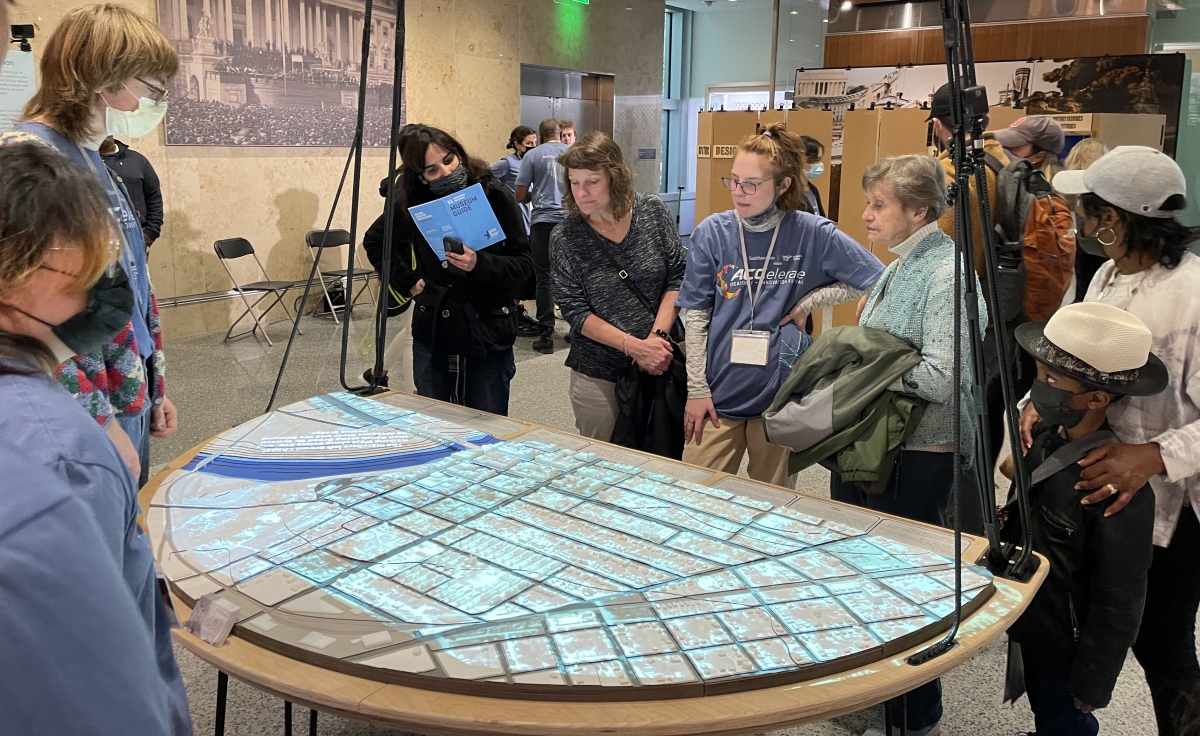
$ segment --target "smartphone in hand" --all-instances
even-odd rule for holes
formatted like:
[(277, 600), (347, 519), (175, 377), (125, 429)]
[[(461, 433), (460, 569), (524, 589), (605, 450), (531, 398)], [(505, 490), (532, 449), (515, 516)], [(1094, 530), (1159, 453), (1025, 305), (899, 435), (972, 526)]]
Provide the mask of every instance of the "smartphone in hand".
[(453, 236), (447, 236), (443, 238), (443, 244), (445, 252), (460, 255), (464, 254), (464, 244), (462, 240)]

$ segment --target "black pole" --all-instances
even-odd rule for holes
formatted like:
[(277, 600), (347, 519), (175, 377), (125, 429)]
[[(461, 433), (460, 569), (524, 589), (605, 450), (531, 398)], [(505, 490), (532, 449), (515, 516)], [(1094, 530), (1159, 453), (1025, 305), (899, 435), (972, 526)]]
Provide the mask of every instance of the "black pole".
[[(393, 255), (393, 239), (395, 230), (396, 174), (397, 155), (400, 143), (400, 128), (403, 98), (402, 91), (405, 36), (404, 0), (397, 0), (393, 69), (393, 89), (388, 171), (384, 211), (383, 249), (380, 298), (376, 311), (375, 328), (375, 359), (370, 384), (360, 391), (364, 394), (372, 394), (380, 392), (379, 381), (383, 374), (387, 335), (387, 309), (391, 293), (390, 278)], [(345, 372), (345, 352), (343, 352), (342, 372)]]
[[(320, 262), (351, 164), (355, 165), (347, 284), (345, 292), (348, 300), (352, 301), (352, 275), (354, 268), (354, 244), (356, 233), (363, 123), (365, 111), (366, 70), (369, 57), (371, 18), (374, 0), (365, 1), (359, 86), (359, 96), (356, 120), (356, 131), (329, 213), (319, 245), (299, 305), (296, 310), (295, 319), (277, 374), (269, 401), (264, 413), (271, 411), (278, 396), (292, 347), (299, 331), (299, 324), (314, 282), (318, 275)], [(343, 387), (349, 389), (345, 382), (346, 343), (348, 332), (347, 325), (343, 337), (340, 379)], [(350, 304), (346, 303), (344, 312), (345, 322), (349, 321)], [(305, 247), (309, 247), (306, 239)]]
[(349, 230), (348, 261), (344, 287), (345, 299), (339, 373), (339, 381), (343, 388), (349, 391), (354, 389), (348, 385), (345, 374), (346, 368), (351, 317), (356, 248), (358, 231), (358, 216), (361, 185), (361, 168), (364, 133), (365, 104), (367, 89), (367, 69), (369, 61), (371, 23), (373, 8), (373, 0), (366, 0), (364, 11), (364, 29), (361, 43), (360, 70), (355, 135), (352, 153), (354, 170), (352, 184), (350, 225)]

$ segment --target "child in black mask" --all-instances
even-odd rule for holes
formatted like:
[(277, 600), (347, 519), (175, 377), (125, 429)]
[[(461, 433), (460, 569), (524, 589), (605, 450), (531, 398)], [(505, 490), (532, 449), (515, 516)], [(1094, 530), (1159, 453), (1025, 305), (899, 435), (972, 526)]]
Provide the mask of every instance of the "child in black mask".
[[(1152, 553), (1154, 493), (1142, 490), (1119, 515), (1105, 516), (1111, 501), (1082, 506), (1083, 493), (1074, 490), (1082, 472), (1078, 462), (1091, 450), (1116, 440), (1105, 419), (1109, 405), (1123, 396), (1155, 394), (1165, 389), (1169, 380), (1162, 362), (1150, 352), (1151, 332), (1135, 315), (1105, 303), (1089, 302), (1062, 307), (1047, 323), (1027, 323), (1016, 330), (1017, 341), (1037, 362), (1038, 375), (1030, 396), (1043, 421), (1036, 427), (1025, 465), (1031, 474), (1030, 515), (1034, 550), (1048, 559), (1050, 573), (1027, 610), (1010, 629), (1009, 675), (1005, 698), (1015, 700), (1027, 690), (1038, 734), (1061, 736), (1095, 736), (1100, 727), (1092, 711), (1108, 705), (1116, 680), (1139, 629)], [(1020, 540), (1020, 518), (1010, 498), (1003, 537), (1012, 542)], [(1114, 497), (1119, 489), (1108, 487)]]

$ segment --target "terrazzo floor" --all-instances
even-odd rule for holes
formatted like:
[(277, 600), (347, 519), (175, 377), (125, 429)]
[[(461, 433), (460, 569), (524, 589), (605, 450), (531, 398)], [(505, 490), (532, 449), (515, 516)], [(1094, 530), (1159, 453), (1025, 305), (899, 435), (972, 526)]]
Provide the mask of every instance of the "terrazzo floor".
[[(278, 323), (269, 328), (274, 347), (252, 337), (224, 345), (221, 332), (168, 339), (165, 346), (168, 362), (168, 393), (180, 412), (180, 428), (172, 438), (152, 441), (152, 462), (155, 472), (176, 457), (218, 433), (264, 413), (284, 350), (290, 324)], [(1001, 705), (1005, 656), (1004, 641), (999, 641), (943, 679), (943, 736), (1007, 736), (1034, 728), (1032, 716), (1024, 698), (1014, 706)], [(519, 339), (515, 352), (518, 369), (511, 388), (510, 413), (512, 417), (567, 431), (575, 431), (567, 391), (566, 345), (559, 337), (555, 355), (532, 352), (529, 338)], [(341, 332), (330, 320), (306, 317), (291, 354), (276, 406), (342, 388), (339, 376)], [(1146, 736), (1154, 732), (1153, 712), (1144, 678), (1132, 656), (1127, 660), (1110, 706), (1098, 713), (1102, 733), (1117, 736)], [(232, 736), (284, 733), (284, 707), (282, 701), (231, 678), (229, 689), (225, 733)], [(179, 647), (175, 649), (188, 691), (196, 734), (213, 733), (217, 672)], [(879, 706), (831, 720), (772, 732), (770, 736), (844, 736), (882, 727), (882, 710)], [(323, 736), (378, 736), (400, 733), (322, 713), (317, 732)], [(351, 325), (346, 375), (350, 386), (362, 385), (360, 374), (374, 359), (359, 353), (360, 341), (369, 322), (361, 320)], [(828, 473), (817, 466), (797, 478), (797, 489), (815, 495), (828, 497)], [(295, 733), (307, 733), (308, 710), (295, 708)]]

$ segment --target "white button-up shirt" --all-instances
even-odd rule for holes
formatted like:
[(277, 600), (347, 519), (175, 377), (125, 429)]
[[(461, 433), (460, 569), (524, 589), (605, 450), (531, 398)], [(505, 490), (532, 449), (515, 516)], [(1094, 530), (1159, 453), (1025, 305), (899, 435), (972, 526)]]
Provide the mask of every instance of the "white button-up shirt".
[(1170, 379), (1168, 389), (1154, 396), (1122, 398), (1108, 409), (1109, 424), (1120, 440), (1128, 444), (1159, 443), (1166, 472), (1150, 479), (1156, 499), (1155, 545), (1166, 547), (1170, 542), (1186, 499), (1190, 504), (1192, 513), (1200, 514), (1200, 257), (1187, 252), (1178, 267), (1170, 270), (1158, 264), (1149, 270), (1129, 275), (1120, 274), (1112, 260), (1103, 265), (1093, 279), (1084, 300), (1111, 304), (1132, 313), (1145, 323), (1153, 334), (1152, 351), (1165, 363)]

